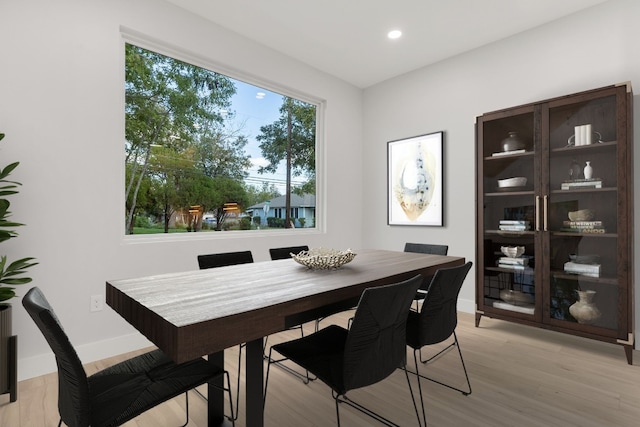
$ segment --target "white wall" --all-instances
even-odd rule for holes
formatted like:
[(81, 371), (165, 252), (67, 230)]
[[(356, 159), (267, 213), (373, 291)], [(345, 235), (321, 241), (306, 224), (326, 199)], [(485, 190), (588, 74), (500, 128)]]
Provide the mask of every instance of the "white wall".
[[(13, 259), (34, 255), (41, 264), (29, 271), (34, 283), (46, 293), (85, 363), (145, 345), (140, 335), (109, 308), (92, 314), (89, 310), (90, 295), (103, 294), (106, 280), (197, 268), (196, 254), (251, 249), (257, 262), (269, 259), (268, 247), (300, 244), (340, 248), (358, 248), (362, 244), (357, 209), (362, 203), (362, 173), (362, 91), (183, 11), (163, 1), (151, 0), (9, 0), (0, 2), (0, 131), (7, 134), (0, 147), (0, 165), (19, 160), (21, 164), (12, 177), (23, 183), (22, 192), (11, 200), (15, 220), (26, 223), (18, 238), (3, 244), (1, 251)], [(318, 179), (328, 195), (322, 202), (326, 233), (304, 232), (295, 237), (279, 234), (257, 236), (243, 232), (163, 242), (132, 243), (124, 238), (123, 179), (124, 113), (123, 103), (124, 65), (121, 26), (193, 53), (249, 77), (260, 76), (265, 85), (298, 91), (326, 101), (325, 148), (320, 154), (332, 172)], [(18, 302), (14, 300), (14, 331), (19, 337), (19, 379), (56, 370), (46, 343)]]
[[(385, 82), (364, 91), (364, 197), (369, 208), (363, 219), (363, 229), (376, 229), (375, 233), (364, 233), (363, 246), (401, 250), (406, 240), (450, 244), (449, 253), (475, 260), (475, 169), (474, 162), (475, 140), (474, 126), (475, 118), (483, 113), (627, 81), (631, 81), (640, 93), (640, 50), (636, 41), (640, 39), (640, 28), (637, 23), (640, 12), (640, 2), (633, 0), (615, 0), (507, 39)], [(441, 130), (445, 132), (445, 228), (386, 227), (386, 157), (387, 141)], [(461, 292), (459, 309), (471, 312), (475, 309), (475, 273), (471, 272)], [(635, 164), (636, 178), (640, 173), (640, 148), (635, 137)], [(640, 207), (640, 185), (636, 185), (636, 207)], [(635, 210), (636, 230), (640, 225), (640, 209)], [(640, 134), (640, 119), (636, 113), (636, 135)], [(636, 292), (636, 307), (640, 307), (640, 292)], [(640, 316), (636, 316), (636, 331), (640, 330)], [(639, 240), (637, 232), (634, 239), (637, 246)], [(636, 266), (640, 251), (636, 251)], [(636, 269), (636, 284), (640, 272)], [(438, 43), (433, 39), (424, 43)]]

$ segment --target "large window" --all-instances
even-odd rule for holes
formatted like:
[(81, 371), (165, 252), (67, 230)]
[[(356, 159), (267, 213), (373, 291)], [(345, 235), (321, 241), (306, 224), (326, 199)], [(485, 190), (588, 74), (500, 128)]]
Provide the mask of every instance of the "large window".
[(317, 105), (255, 86), (205, 68), (194, 65), (130, 44), (125, 45), (125, 130), (126, 194), (125, 221), (127, 234), (136, 234), (315, 227), (316, 157), (316, 121)]

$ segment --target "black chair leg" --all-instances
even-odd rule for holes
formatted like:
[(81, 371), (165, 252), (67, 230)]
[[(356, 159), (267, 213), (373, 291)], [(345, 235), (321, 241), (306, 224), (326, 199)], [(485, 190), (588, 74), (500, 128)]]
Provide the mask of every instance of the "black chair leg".
[[(420, 416), (415, 397), (411, 384), (409, 376), (409, 373), (405, 365), (402, 369), (405, 373), (405, 375), (410, 392), (412, 400), (412, 401), (418, 422), (418, 426), (421, 427), (422, 425), (420, 420)], [(424, 416), (424, 406), (422, 400), (421, 401), (423, 412), (423, 416)], [(426, 417), (424, 417), (424, 426), (426, 427)], [(418, 377), (418, 381), (419, 383), (419, 379)], [(421, 396), (422, 398), (422, 393)]]
[(189, 421), (189, 403), (188, 392), (185, 392), (185, 423), (179, 427), (185, 427), (188, 425)]
[(421, 350), (414, 350), (414, 361), (416, 369), (416, 375), (418, 383), (418, 387), (420, 398), (420, 403), (422, 410), (423, 418), (425, 427), (427, 425), (425, 408), (424, 406), (423, 391), (422, 393), (421, 380), (422, 376), (419, 374), (418, 363), (418, 357), (417, 353)]
[[(227, 380), (229, 388), (229, 395), (231, 410), (231, 417), (226, 417), (234, 423), (238, 419), (239, 411), (239, 405), (240, 383), (241, 366), (242, 348), (247, 345), (242, 343), (239, 347), (238, 358), (238, 365), (236, 387), (236, 410), (234, 415), (233, 407), (231, 399), (232, 397), (231, 395), (230, 380), (227, 373)], [(200, 397), (206, 401), (209, 399), (196, 388), (195, 391)]]
[[(433, 356), (425, 360), (422, 359), (421, 349), (414, 350), (414, 357), (416, 365), (416, 374), (420, 377), (439, 384), (459, 392), (466, 396), (471, 394), (472, 391), (468, 374), (461, 351), (458, 339), (455, 330), (453, 333), (454, 341), (446, 347)], [(418, 366), (416, 352), (420, 352), (420, 360), (423, 364), (427, 364), (443, 354), (448, 351), (452, 349), (453, 347), (457, 348), (459, 357), (462, 365), (465, 376), (466, 382), (467, 382), (468, 390), (463, 390), (449, 385), (425, 376), (418, 373)]]
[[(369, 409), (350, 399), (345, 395), (338, 395), (333, 397), (336, 402), (337, 421), (338, 427), (340, 424), (338, 404), (344, 403), (359, 411), (381, 423), (389, 427), (400, 427), (400, 425), (393, 422), (379, 414)], [(418, 415), (419, 426), (421, 426), (420, 419)]]
[[(239, 410), (239, 392), (240, 380), (238, 379), (237, 383), (237, 389), (236, 398), (237, 406), (235, 412), (234, 411), (232, 396), (231, 392), (230, 379), (228, 372), (224, 373), (226, 381), (227, 388), (225, 388), (223, 380), (223, 385), (222, 390), (227, 392), (229, 400), (230, 412), (230, 416), (224, 416), (231, 421), (233, 426), (235, 426), (235, 422), (238, 418)], [(188, 405), (188, 393), (186, 396), (186, 402), (187, 424), (180, 427), (185, 427), (188, 423), (189, 406)], [(193, 390), (201, 397), (206, 401), (208, 401), (208, 397), (203, 394), (196, 388)], [(241, 351), (240, 352), (238, 363), (240, 363)], [(240, 371), (238, 373), (238, 378), (239, 378)]]
[[(399, 427), (399, 425), (368, 408), (363, 406), (356, 402), (350, 399), (345, 395), (340, 395), (332, 391), (332, 394), (336, 404), (337, 425), (340, 426), (339, 405), (340, 403), (344, 403), (387, 426), (392, 427)], [(421, 420), (415, 397), (406, 366), (401, 368), (404, 370), (414, 409), (418, 422), (418, 427), (422, 426)]]
[[(264, 338), (263, 355), (264, 359), (268, 361), (268, 363), (276, 363), (277, 366), (289, 373), (301, 379), (304, 384), (308, 384), (309, 382), (317, 379), (317, 377), (311, 377), (308, 371), (305, 371), (305, 375), (292, 368), (288, 366), (281, 363), (281, 361), (286, 359), (275, 361), (272, 360), (270, 355), (271, 351), (269, 352), (269, 356), (266, 355), (266, 344), (268, 337)], [(301, 337), (305, 338), (304, 337), (304, 330), (302, 325), (300, 325)]]

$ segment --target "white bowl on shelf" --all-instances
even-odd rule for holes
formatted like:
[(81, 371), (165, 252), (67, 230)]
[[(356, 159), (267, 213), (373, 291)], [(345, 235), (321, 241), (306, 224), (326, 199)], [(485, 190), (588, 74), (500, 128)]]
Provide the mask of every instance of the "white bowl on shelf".
[(595, 217), (595, 213), (593, 210), (589, 209), (581, 209), (583, 210), (571, 211), (573, 212), (568, 212), (568, 216), (571, 221), (590, 221), (594, 219)]
[(533, 295), (524, 293), (520, 291), (510, 290), (500, 290), (500, 299), (508, 303), (515, 304), (515, 305), (522, 304), (534, 304), (534, 299)]
[(527, 178), (525, 177), (514, 177), (510, 178), (502, 179), (498, 180), (498, 187), (500, 188), (519, 187), (525, 186), (527, 182)]
[(511, 258), (515, 258), (519, 257), (523, 255), (525, 251), (525, 247), (523, 246), (517, 246), (513, 247), (509, 246), (502, 246), (501, 248), (501, 252), (506, 256)]

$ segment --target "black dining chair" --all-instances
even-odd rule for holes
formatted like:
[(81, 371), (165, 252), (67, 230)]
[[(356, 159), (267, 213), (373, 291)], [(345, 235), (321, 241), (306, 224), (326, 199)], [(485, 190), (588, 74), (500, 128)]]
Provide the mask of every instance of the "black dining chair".
[[(253, 263), (252, 251), (238, 251), (236, 252), (215, 253), (196, 256), (200, 270), (213, 268), (250, 263)], [(243, 349), (246, 345), (245, 343), (239, 345), (238, 352), (238, 363), (236, 389), (236, 420), (239, 413), (239, 400), (241, 368), (241, 360)], [(196, 392), (202, 397), (205, 398), (196, 388)]]
[[(410, 243), (405, 243), (404, 252), (418, 253), (440, 255), (446, 256), (448, 253), (448, 245), (420, 243)], [(416, 303), (415, 309), (418, 310), (418, 302), (424, 299), (427, 289), (433, 278), (433, 275), (429, 276), (425, 276), (423, 284), (416, 294), (414, 299)]]
[(405, 243), (404, 252), (420, 253), (429, 254), (444, 255), (446, 256), (448, 252), (448, 245), (433, 244), (417, 243)]
[[(426, 426), (426, 418), (420, 378), (423, 378), (458, 391), (465, 395), (471, 394), (471, 385), (462, 354), (456, 332), (457, 320), (457, 301), (460, 290), (468, 273), (472, 266), (472, 262), (467, 262), (466, 264), (454, 267), (439, 269), (433, 277), (424, 301), (419, 312), (412, 310), (409, 314), (407, 322), (407, 345), (414, 350), (414, 361), (417, 372), (413, 372), (418, 378), (418, 383), (422, 407), (423, 417)], [(418, 366), (418, 355), (423, 347), (441, 343), (452, 337), (452, 342), (430, 358), (423, 360), (420, 356), (420, 363), (428, 364), (434, 362), (455, 346), (457, 350), (467, 383), (467, 390), (463, 390), (420, 374)]]
[[(274, 361), (290, 360), (315, 375), (332, 389), (332, 394), (335, 400), (337, 424), (340, 425), (339, 403), (344, 403), (387, 425), (394, 426), (393, 422), (347, 397), (348, 391), (372, 385), (385, 379), (400, 367), (404, 370), (419, 425), (420, 417), (406, 367), (406, 336), (407, 318), (414, 294), (422, 282), (422, 276), (418, 275), (405, 281), (393, 284), (365, 289), (362, 293), (350, 330), (337, 325), (330, 325), (310, 335), (295, 340), (273, 345), (270, 351), (265, 384), (265, 401), (268, 387), (270, 367)], [(271, 356), (274, 351), (283, 357), (276, 360)]]
[(198, 264), (200, 269), (206, 269), (249, 263), (253, 263), (254, 261), (251, 251), (239, 251), (237, 252), (213, 253), (214, 254), (198, 255), (197, 258)]
[(70, 342), (51, 306), (39, 288), (35, 287), (29, 290), (22, 300), (23, 305), (44, 336), (54, 353), (58, 369), (58, 408), (60, 416), (59, 427), (64, 423), (70, 427), (104, 427), (118, 426), (164, 402), (184, 393), (186, 397), (186, 426), (189, 421), (188, 391), (213, 379), (223, 375), (226, 380), (226, 387), (222, 387), (229, 395), (231, 412), (230, 421), (234, 420), (229, 377), (227, 372), (201, 358), (181, 364), (174, 363), (161, 350), (154, 350), (132, 358), (88, 376), (74, 348)]
[[(271, 248), (269, 250), (271, 260), (279, 260), (292, 258), (292, 254), (297, 254), (303, 251), (308, 251), (309, 247), (305, 244), (300, 246), (295, 246)], [(278, 366), (286, 371), (299, 378), (306, 384), (316, 378), (310, 378), (308, 372), (303, 374), (288, 366), (281, 363), (277, 363)], [(301, 324), (290, 327), (289, 330), (294, 329), (300, 329), (301, 335), (304, 338), (304, 332), (303, 325)], [(265, 359), (269, 359), (266, 353), (266, 349), (268, 337), (265, 337), (264, 342), (264, 355)]]
[(295, 246), (272, 248), (269, 249), (271, 260), (278, 260), (291, 258), (293, 254), (298, 254), (303, 251), (308, 251), (309, 247), (306, 245), (302, 245), (300, 246)]

